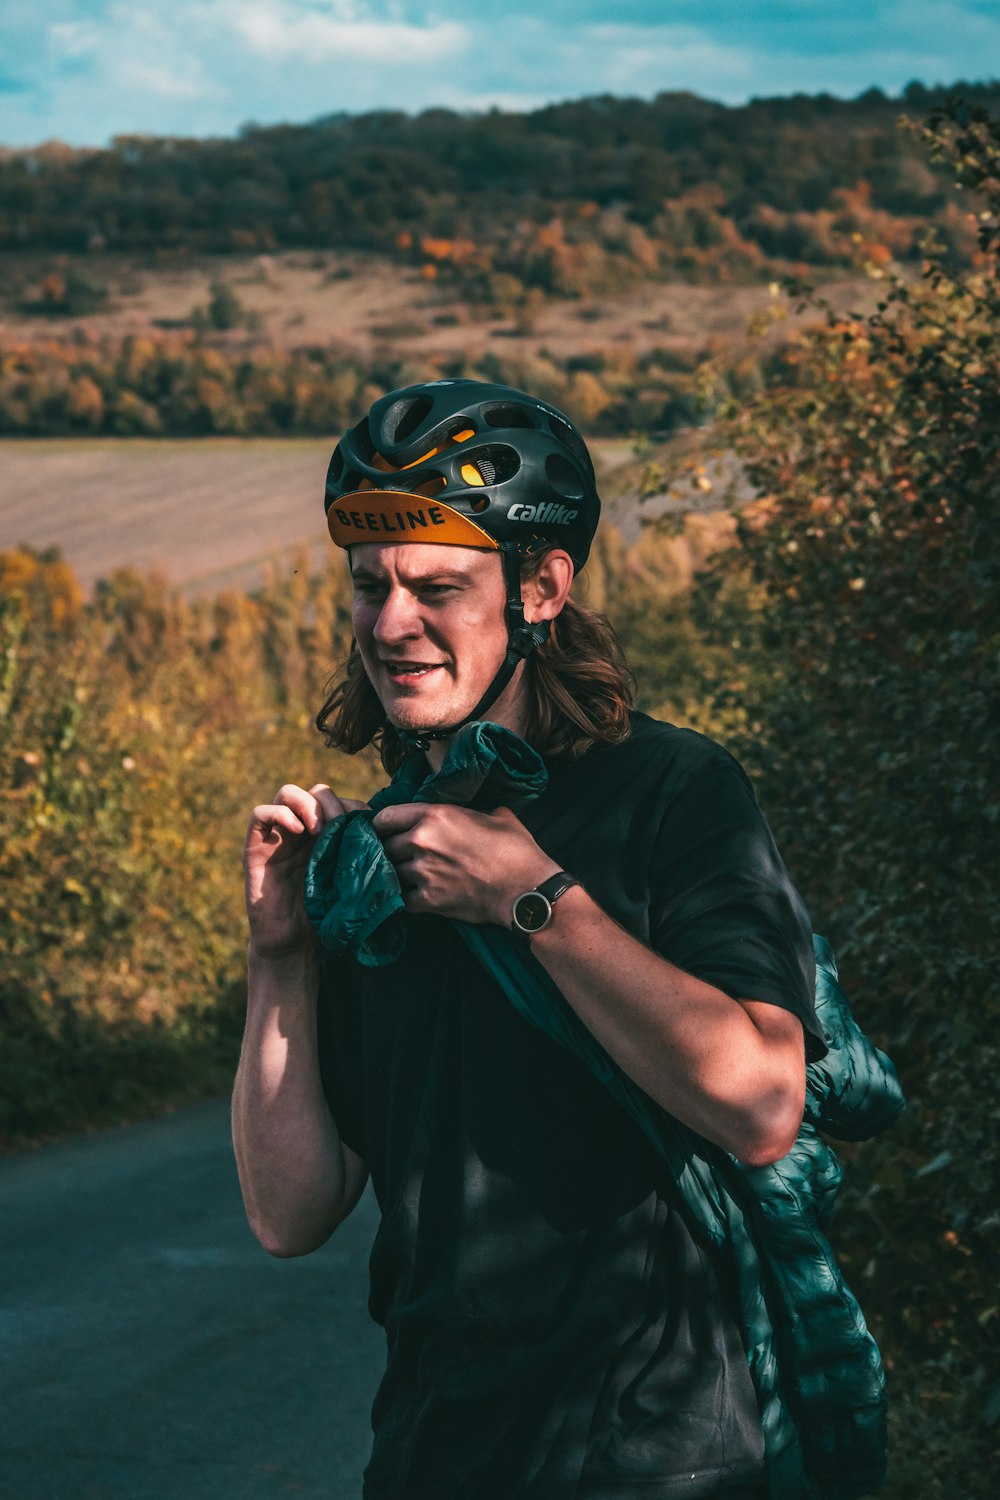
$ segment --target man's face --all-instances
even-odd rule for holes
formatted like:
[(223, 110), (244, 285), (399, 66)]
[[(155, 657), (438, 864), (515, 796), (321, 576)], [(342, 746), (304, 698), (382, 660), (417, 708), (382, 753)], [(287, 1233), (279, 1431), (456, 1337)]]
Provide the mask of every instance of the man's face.
[(354, 594), (352, 612), (354, 632), (366, 671), (392, 725), (405, 729), (441, 729), (461, 721), (478, 704), (506, 654), (505, 592), (500, 554), (452, 545), (413, 543), (370, 543), (351, 548), (351, 566)]

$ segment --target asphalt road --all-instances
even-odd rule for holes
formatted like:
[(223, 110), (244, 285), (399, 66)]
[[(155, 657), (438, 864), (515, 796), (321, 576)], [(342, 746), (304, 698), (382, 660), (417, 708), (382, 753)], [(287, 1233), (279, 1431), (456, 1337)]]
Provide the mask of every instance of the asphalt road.
[(215, 1101), (147, 1124), (101, 1133), (0, 1161), (0, 1497), (4, 1500), (266, 1500), (358, 1500), (370, 1442), (369, 1408), (383, 1361), (382, 1332), (367, 1319), (367, 1257), (378, 1214), (370, 1192), (325, 1248), (302, 1260), (274, 1261), (256, 1244), (245, 1223), (229, 1142), (227, 1104)]

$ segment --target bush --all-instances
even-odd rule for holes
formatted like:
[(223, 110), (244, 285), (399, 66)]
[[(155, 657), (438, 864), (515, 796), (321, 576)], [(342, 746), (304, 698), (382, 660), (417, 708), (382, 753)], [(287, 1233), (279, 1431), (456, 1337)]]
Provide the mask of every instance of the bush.
[(71, 573), (55, 555), (22, 551), (0, 554), (0, 804), (0, 1144), (129, 1115), (229, 1086), (239, 1036), (244, 936), (238, 873), (242, 833), (249, 807), (287, 779), (347, 778), (352, 788), (365, 785), (365, 763), (341, 772), (305, 732), (326, 675), (349, 644), (341, 569), (309, 585), (302, 574), (275, 581), (255, 599), (232, 595), (190, 606), (159, 583), (124, 569), (105, 582), (93, 602), (85, 605)]
[(992, 988), (1000, 931), (996, 900), (1000, 671), (1000, 295), (996, 256), (1000, 221), (1000, 123), (956, 104), (932, 116), (921, 133), (963, 186), (980, 194), (980, 262), (973, 272), (956, 272), (940, 249), (927, 245), (919, 284), (882, 272), (886, 292), (873, 317), (826, 318), (802, 337), (787, 366), (792, 380), (773, 386), (729, 418), (728, 432), (761, 499), (738, 520), (739, 555), (755, 611), (727, 608), (721, 590), (732, 587), (732, 561), (715, 571), (715, 592), (701, 591), (711, 634), (736, 648), (719, 713), (739, 702), (749, 718), (733, 716), (735, 749), (754, 771), (786, 857), (804, 889), (817, 927), (834, 941), (857, 1012), (899, 1064), (910, 1105), (901, 1127), (857, 1152), (835, 1234), (891, 1370), (898, 1463), (887, 1494), (974, 1498), (992, 1493), (991, 1456), (1000, 1409), (996, 1303), (999, 1116), (993, 1103), (1000, 1060)]
[(54, 318), (83, 317), (103, 309), (108, 299), (108, 287), (75, 269), (64, 272), (58, 271), (49, 273), (42, 280), (39, 297), (21, 304), (22, 312)]
[[(461, 356), (400, 358), (389, 346), (377, 349), (369, 364), (338, 348), (309, 346), (288, 351), (257, 347), (252, 353), (227, 347), (208, 330), (208, 315), (201, 315), (202, 330), (92, 340), (82, 334), (71, 341), (13, 345), (0, 350), (0, 431), (20, 435), (63, 435), (82, 431), (117, 435), (302, 434), (343, 430), (369, 402), (369, 388), (382, 390), (424, 379), (471, 376), (540, 390), (594, 435), (627, 434), (645, 425), (663, 429), (702, 419), (690, 372), (696, 356), (679, 359), (667, 351), (652, 350), (641, 373), (613, 345), (561, 360), (547, 353), (540, 359), (501, 358), (491, 351), (475, 362)], [(536, 298), (528, 291), (515, 314), (520, 324), (537, 316)], [(406, 327), (386, 327), (385, 332), (406, 333)]]

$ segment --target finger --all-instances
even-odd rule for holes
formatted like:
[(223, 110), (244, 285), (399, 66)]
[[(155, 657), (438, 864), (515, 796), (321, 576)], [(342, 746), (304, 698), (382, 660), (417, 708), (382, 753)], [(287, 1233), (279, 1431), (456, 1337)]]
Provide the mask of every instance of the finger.
[(309, 794), (315, 798), (325, 822), (353, 811), (368, 809), (368, 803), (361, 800), (337, 795), (327, 784), (317, 784), (309, 789)]
[(274, 799), (274, 805), (286, 805), (300, 818), (306, 830), (313, 834), (318, 833), (323, 825), (324, 817), (316, 797), (299, 786), (292, 784), (286, 784), (280, 788)]
[(383, 841), (383, 851), (397, 870), (402, 866), (412, 863), (422, 851), (407, 834), (400, 834)]
[(394, 807), (383, 807), (381, 812), (377, 812), (372, 820), (372, 824), (380, 839), (383, 834), (402, 833), (404, 829), (412, 828), (429, 814), (431, 809), (426, 802), (400, 802)]
[(309, 789), (309, 795), (314, 798), (325, 822), (344, 814), (348, 809), (349, 799), (340, 799), (327, 784), (317, 784)]
[[(309, 792), (324, 808), (331, 799), (337, 804), (337, 810), (333, 817), (339, 817), (341, 813), (355, 813), (362, 808), (367, 808), (367, 802), (358, 801), (357, 796), (341, 796), (323, 781), (319, 781), (318, 786), (309, 786)], [(321, 794), (328, 792), (327, 797)]]
[(412, 914), (431, 913), (435, 909), (425, 889), (417, 884), (408, 884), (401, 881), (401, 889), (403, 897), (404, 910)]
[(302, 821), (290, 807), (277, 804), (263, 804), (255, 807), (252, 812), (248, 829), (248, 836), (256, 832), (267, 838), (277, 828), (298, 836), (307, 831)]

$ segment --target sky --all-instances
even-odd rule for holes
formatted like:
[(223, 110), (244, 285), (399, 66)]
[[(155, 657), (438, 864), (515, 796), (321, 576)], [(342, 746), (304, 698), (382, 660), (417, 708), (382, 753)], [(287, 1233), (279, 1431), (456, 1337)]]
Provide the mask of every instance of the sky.
[(384, 108), (531, 109), (550, 101), (606, 93), (649, 98), (662, 91), (687, 90), (731, 104), (763, 95), (826, 91), (849, 98), (874, 85), (894, 95), (915, 78), (927, 84), (1000, 78), (1000, 0), (499, 0), (0, 0), (0, 145), (21, 146), (56, 138), (75, 145), (104, 145), (116, 134), (231, 135), (244, 123), (304, 122), (330, 113)]

